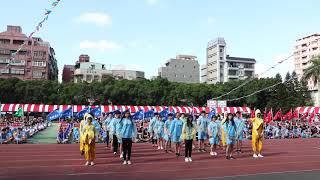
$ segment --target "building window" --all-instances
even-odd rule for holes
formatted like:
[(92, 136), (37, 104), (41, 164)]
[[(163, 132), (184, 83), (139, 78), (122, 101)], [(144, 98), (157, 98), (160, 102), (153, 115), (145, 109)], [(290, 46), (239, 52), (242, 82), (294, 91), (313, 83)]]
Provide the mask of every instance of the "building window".
[(9, 73), (9, 69), (5, 68), (6, 69), (0, 69), (0, 73), (4, 74), (8, 74)]
[(182, 65), (182, 68), (184, 68), (184, 65)]
[(190, 78), (192, 78), (192, 75), (190, 75)]
[(43, 72), (41, 71), (33, 71), (32, 74), (33, 78), (43, 78)]
[(25, 60), (14, 60), (14, 62), (13, 60), (11, 64), (14, 65), (21, 65), (21, 66), (25, 65)]
[(3, 55), (10, 55), (10, 50), (2, 49), (0, 49), (0, 54)]
[(220, 60), (223, 60), (223, 57), (220, 57)]
[(24, 74), (24, 69), (11, 69), (11, 74), (15, 74), (22, 75)]
[(46, 62), (44, 61), (32, 61), (32, 66), (37, 67), (46, 67)]
[(175, 69), (177, 67), (175, 64)]
[(34, 51), (34, 56), (42, 57), (46, 56), (46, 52), (44, 51)]
[(184, 79), (186, 76), (187, 75), (183, 75)]
[(0, 39), (0, 44), (10, 44), (10, 39)]
[(177, 73), (176, 75), (175, 73), (175, 77), (178, 77)]

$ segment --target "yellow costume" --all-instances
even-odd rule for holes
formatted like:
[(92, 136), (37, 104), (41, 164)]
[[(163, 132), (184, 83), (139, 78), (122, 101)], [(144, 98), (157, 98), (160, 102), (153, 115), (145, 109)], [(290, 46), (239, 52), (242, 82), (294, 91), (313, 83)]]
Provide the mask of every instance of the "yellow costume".
[(93, 117), (89, 114), (87, 112), (84, 116), (84, 118), (80, 123), (79, 132), (80, 130), (79, 134), (80, 133), (79, 137), (80, 151), (81, 153), (84, 152), (84, 148), (83, 144), (84, 140), (84, 135), (83, 135), (85, 127), (87, 126), (87, 118), (89, 117)]
[(224, 126), (223, 125), (225, 122), (227, 118), (227, 113), (226, 115), (225, 113), (224, 118), (221, 122), (220, 128), (221, 130), (221, 137), (222, 145), (225, 146), (227, 145), (226, 142), (224, 130)]
[(85, 159), (88, 161), (93, 161), (95, 158), (95, 149), (96, 151), (95, 142), (95, 138), (96, 130), (94, 125), (93, 124), (85, 126), (83, 136), (83, 146)]
[(260, 154), (262, 150), (263, 142), (263, 133), (264, 129), (263, 124), (263, 119), (260, 118), (256, 115), (260, 113), (261, 114), (260, 110), (256, 110), (255, 113), (255, 118), (252, 119), (252, 148), (254, 153), (258, 152)]

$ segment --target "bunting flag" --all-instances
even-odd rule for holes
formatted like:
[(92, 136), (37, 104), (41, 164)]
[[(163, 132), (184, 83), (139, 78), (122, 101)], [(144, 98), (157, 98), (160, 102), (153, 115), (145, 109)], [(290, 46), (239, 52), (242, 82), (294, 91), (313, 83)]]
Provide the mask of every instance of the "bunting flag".
[(32, 40), (33, 35), (40, 30), (40, 29), (43, 25), (44, 22), (47, 21), (49, 16), (52, 12), (54, 8), (58, 5), (61, 0), (55, 0), (51, 5), (50, 9), (45, 9), (45, 11), (44, 16), (45, 16), (42, 21), (39, 22), (37, 26), (36, 26), (34, 31), (30, 33), (28, 37), (26, 39), (24, 43), (20, 45), (20, 46), (15, 52), (11, 53), (9, 65), (11, 64), (14, 59), (15, 61), (16, 56), (27, 43), (25, 43), (29, 40)]
[(312, 124), (315, 119), (315, 112), (312, 112), (309, 118), (309, 122), (308, 120), (309, 124)]
[(296, 119), (299, 119), (299, 112), (295, 110), (293, 113), (293, 116), (292, 117)]
[(133, 116), (133, 119), (136, 120), (143, 120), (144, 118), (144, 111), (142, 110), (137, 111)]
[(61, 115), (61, 111), (60, 113), (59, 108), (55, 110), (48, 114), (47, 119), (49, 121), (55, 120), (58, 119)]
[(91, 110), (90, 113), (91, 113), (95, 116), (93, 117), (97, 117), (101, 116), (102, 112), (101, 110), (101, 106), (97, 107)]

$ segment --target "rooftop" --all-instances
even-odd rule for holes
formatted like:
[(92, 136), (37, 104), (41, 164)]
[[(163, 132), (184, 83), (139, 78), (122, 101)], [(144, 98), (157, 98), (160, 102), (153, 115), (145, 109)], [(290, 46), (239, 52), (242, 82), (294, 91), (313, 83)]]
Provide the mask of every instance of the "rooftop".
[(245, 61), (252, 62), (256, 62), (256, 60), (252, 58), (248, 58), (238, 57), (234, 57), (227, 55), (226, 58), (228, 60), (234, 60)]

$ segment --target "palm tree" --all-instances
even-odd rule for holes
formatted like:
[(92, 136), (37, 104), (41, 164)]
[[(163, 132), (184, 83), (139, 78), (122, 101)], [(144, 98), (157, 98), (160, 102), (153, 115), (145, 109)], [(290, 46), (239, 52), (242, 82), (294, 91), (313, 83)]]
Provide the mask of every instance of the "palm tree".
[(308, 67), (304, 72), (304, 77), (303, 77), (307, 82), (311, 77), (314, 82), (315, 86), (317, 83), (318, 89), (317, 87), (318, 91), (316, 94), (313, 95), (317, 96), (317, 105), (319, 105), (320, 95), (319, 90), (320, 92), (320, 81), (319, 83), (320, 77), (320, 56), (317, 56), (312, 59), (311, 60), (312, 65)]

